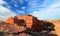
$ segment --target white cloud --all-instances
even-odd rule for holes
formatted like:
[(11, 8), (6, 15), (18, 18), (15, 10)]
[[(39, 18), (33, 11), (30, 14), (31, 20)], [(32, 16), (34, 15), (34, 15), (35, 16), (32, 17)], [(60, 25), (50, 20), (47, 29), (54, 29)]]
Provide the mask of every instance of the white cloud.
[(2, 6), (0, 6), (0, 17), (3, 21), (3, 19), (7, 19), (8, 17), (12, 17), (16, 15), (17, 14), (13, 13), (14, 12)]
[(24, 0), (19, 0), (19, 1), (22, 5), (24, 2)]
[(5, 20), (10, 17), (12, 17), (16, 15), (17, 14), (12, 12), (14, 11), (11, 11), (11, 10), (7, 8), (2, 6), (2, 4), (3, 4), (7, 3), (2, 0), (0, 0), (0, 20)]
[(0, 5), (4, 3), (6, 3), (2, 0), (0, 0)]
[(21, 14), (26, 12), (19, 10), (18, 9), (17, 13)]
[(26, 7), (22, 7), (22, 8), (24, 11)]
[[(59, 19), (60, 18), (59, 15), (60, 15), (60, 1), (57, 1), (55, 2), (53, 1), (53, 3), (49, 3), (48, 5), (47, 3), (44, 3), (44, 5), (46, 7), (42, 8), (42, 10), (39, 10), (39, 11), (35, 11), (33, 13), (31, 13), (34, 16), (38, 17), (38, 19)], [(45, 1), (48, 2), (48, 1)], [(47, 7), (46, 4), (47, 4)], [(50, 4), (50, 5), (49, 5)]]

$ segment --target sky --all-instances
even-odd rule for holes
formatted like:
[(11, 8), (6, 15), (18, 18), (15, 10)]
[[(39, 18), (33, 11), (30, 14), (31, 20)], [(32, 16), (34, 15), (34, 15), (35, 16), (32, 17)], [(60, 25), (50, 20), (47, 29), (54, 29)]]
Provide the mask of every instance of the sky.
[(26, 14), (30, 14), (38, 18), (39, 19), (43, 20), (56, 19), (60, 19), (60, 0), (0, 0), (0, 20), (5, 20), (10, 17), (12, 17), (18, 15), (22, 16), (22, 15)]

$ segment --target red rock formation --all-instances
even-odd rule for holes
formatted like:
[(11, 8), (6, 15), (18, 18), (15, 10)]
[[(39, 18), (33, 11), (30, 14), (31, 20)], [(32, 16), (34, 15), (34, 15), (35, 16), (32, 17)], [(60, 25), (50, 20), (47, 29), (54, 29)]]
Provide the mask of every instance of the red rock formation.
[(11, 24), (14, 24), (14, 18), (8, 18), (7, 21), (4, 22)]
[(31, 28), (31, 27), (33, 23), (33, 17), (29, 15), (23, 15), (23, 18), (26, 23), (26, 27)]
[(19, 25), (24, 25), (28, 28), (31, 28), (33, 30), (40, 30), (44, 28), (44, 26), (42, 22), (44, 22), (37, 19), (37, 18), (31, 15), (24, 15), (22, 16), (16, 16), (12, 18), (8, 18), (6, 22), (11, 24), (15, 24), (15, 23)]
[(16, 36), (32, 36), (32, 35), (25, 33), (20, 33), (20, 34)]
[(18, 24), (19, 25), (25, 25), (25, 23), (24, 19), (20, 16), (15, 16), (14, 19), (14, 23)]
[(39, 30), (43, 29), (44, 26), (42, 22), (44, 22), (37, 19), (37, 18), (31, 15), (24, 15), (23, 18), (26, 23), (26, 27), (30, 28), (35, 31), (38, 30), (36, 31), (41, 31)]

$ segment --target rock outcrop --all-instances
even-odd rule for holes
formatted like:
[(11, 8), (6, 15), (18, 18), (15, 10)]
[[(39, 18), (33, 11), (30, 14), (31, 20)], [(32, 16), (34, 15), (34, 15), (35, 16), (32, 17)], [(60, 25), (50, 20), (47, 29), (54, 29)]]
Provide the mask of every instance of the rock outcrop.
[(45, 23), (41, 20), (39, 20), (35, 17), (31, 15), (24, 15), (22, 16), (16, 16), (12, 18), (8, 18), (6, 21), (7, 23), (12, 24), (18, 24), (19, 26), (22, 25), (28, 27), (26, 28), (30, 28), (35, 31), (36, 29), (38, 31), (39, 29), (39, 31), (43, 29), (44, 28), (44, 24), (42, 23)]
[[(50, 28), (51, 27), (53, 29), (55, 28), (55, 30), (58, 36), (60, 36), (59, 32), (60, 33), (60, 29), (59, 28), (60, 28), (60, 26), (59, 25), (60, 23), (54, 21), (54, 22), (50, 22), (50, 21), (48, 22), (48, 21), (44, 21), (44, 20), (38, 20), (37, 18), (31, 15), (15, 16), (7, 19), (5, 22), (2, 22), (0, 21), (0, 31), (8, 32), (8, 34), (12, 34), (16, 36), (22, 36), (23, 35), (23, 36), (37, 36), (37, 35), (40, 36), (41, 34), (38, 34), (37, 31), (39, 32), (44, 30), (47, 29), (46, 31), (49, 30), (47, 33), (50, 32), (49, 35), (51, 32), (50, 31), (51, 31), (51, 29), (48, 29), (48, 27)], [(37, 33), (37, 34), (36, 34)], [(45, 33), (44, 33), (45, 34)], [(45, 35), (44, 36), (45, 36)]]

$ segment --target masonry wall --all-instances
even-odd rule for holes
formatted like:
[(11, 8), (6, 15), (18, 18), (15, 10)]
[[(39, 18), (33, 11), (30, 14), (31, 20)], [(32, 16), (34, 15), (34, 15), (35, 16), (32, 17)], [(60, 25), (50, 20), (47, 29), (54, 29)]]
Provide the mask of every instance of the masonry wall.
[(26, 23), (26, 27), (31, 28), (31, 27), (33, 23), (33, 17), (32, 16), (24, 15), (23, 18)]
[(15, 16), (14, 19), (14, 23), (20, 25), (25, 25), (25, 23), (24, 19), (20, 16)]
[(44, 27), (42, 24), (44, 23), (42, 22), (35, 17), (31, 15), (23, 15), (22, 17), (20, 16), (16, 16), (7, 20), (6, 22), (10, 23), (11, 24), (16, 24), (24, 26), (22, 25), (24, 25), (28, 28), (30, 28), (35, 31), (37, 30), (38, 31), (42, 30)]
[(8, 18), (6, 21), (7, 22), (5, 23), (14, 24), (14, 18)]

